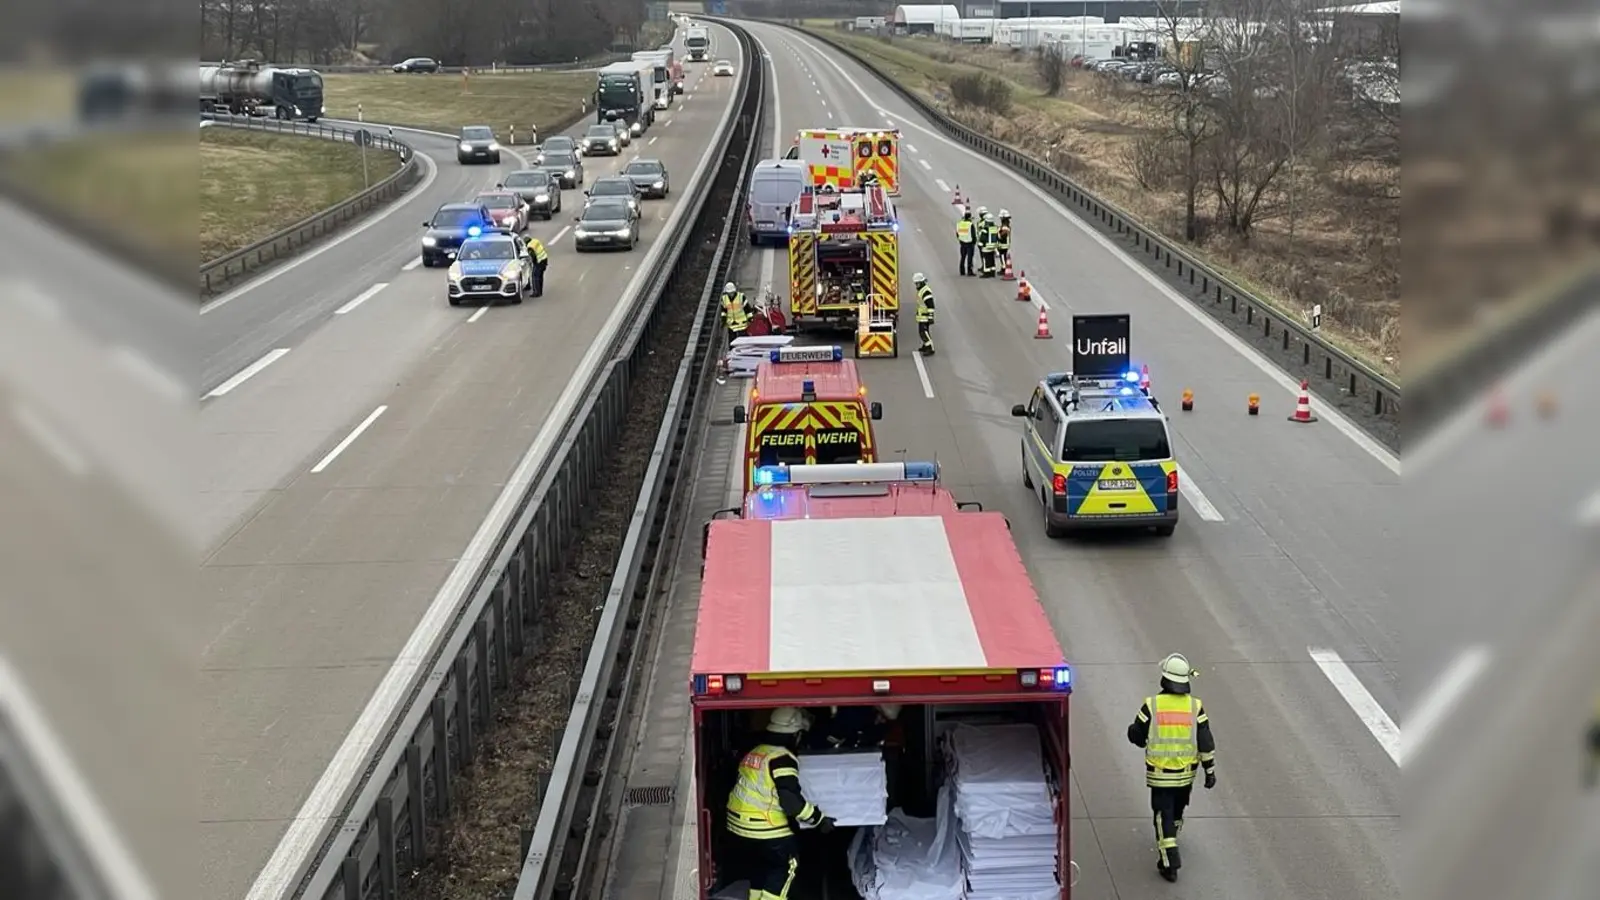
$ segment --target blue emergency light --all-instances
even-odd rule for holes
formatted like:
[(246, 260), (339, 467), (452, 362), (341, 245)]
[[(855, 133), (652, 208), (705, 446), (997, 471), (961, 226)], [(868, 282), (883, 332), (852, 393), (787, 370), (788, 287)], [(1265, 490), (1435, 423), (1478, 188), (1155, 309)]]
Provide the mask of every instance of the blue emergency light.
[(1132, 396), (1135, 392), (1133, 388), (1127, 387), (1122, 387), (1120, 390), (1120, 394), (1123, 396)]
[(1136, 370), (1131, 370), (1124, 374), (1125, 380), (1130, 383), (1136, 384), (1140, 382), (1141, 376), (1141, 372)]
[(473, 225), (466, 230), (469, 237), (476, 237), (482, 235), (482, 230), (479, 226)]
[(936, 462), (885, 462), (881, 463), (843, 463), (790, 466), (782, 464), (758, 467), (753, 471), (753, 481), (755, 485), (852, 483), (931, 482), (938, 480), (939, 470)]
[(807, 379), (802, 382), (802, 394), (815, 394), (815, 384), (813, 380)]
[(1072, 686), (1072, 673), (1071, 666), (1059, 666), (1054, 669), (1052, 682), (1054, 687), (1059, 690), (1069, 690)]

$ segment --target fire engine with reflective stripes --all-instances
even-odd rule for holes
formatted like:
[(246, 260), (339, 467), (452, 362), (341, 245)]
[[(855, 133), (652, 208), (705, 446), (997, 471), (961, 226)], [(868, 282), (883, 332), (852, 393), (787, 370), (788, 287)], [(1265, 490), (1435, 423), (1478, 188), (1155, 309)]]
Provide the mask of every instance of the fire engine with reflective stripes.
[(760, 466), (870, 463), (876, 459), (872, 421), (882, 419), (882, 404), (867, 401), (867, 389), (852, 360), (846, 360), (839, 346), (784, 347), (771, 349), (770, 358), (758, 366), (744, 406), (733, 409), (733, 421), (748, 425), (745, 452), (745, 491), (755, 487), (755, 473)]
[(900, 195), (899, 181), (901, 133), (897, 130), (876, 130), (856, 128), (801, 129), (785, 158), (799, 160), (807, 164), (811, 182), (816, 188), (831, 187), (836, 190), (858, 186), (863, 175), (871, 173), (889, 195)]
[[(898, 260), (900, 223), (894, 202), (880, 186), (839, 189), (804, 187), (789, 217), (789, 245), (790, 305), (794, 330), (851, 330), (857, 333), (856, 356), (895, 356), (894, 332), (899, 309), (899, 283)], [(868, 335), (880, 335), (879, 339), (867, 340)]]

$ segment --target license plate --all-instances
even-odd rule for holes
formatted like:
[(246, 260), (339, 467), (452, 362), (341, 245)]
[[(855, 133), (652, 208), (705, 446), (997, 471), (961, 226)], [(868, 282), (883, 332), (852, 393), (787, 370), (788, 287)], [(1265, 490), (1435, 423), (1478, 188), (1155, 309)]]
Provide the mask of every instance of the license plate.
[(768, 221), (758, 221), (758, 227), (763, 230), (776, 230), (776, 223)]
[(1138, 489), (1139, 485), (1138, 481), (1134, 479), (1102, 479), (1097, 482), (1098, 489), (1102, 491), (1132, 491)]
[(611, 238), (606, 236), (597, 236), (591, 239), (597, 243), (606, 243), (610, 242)]

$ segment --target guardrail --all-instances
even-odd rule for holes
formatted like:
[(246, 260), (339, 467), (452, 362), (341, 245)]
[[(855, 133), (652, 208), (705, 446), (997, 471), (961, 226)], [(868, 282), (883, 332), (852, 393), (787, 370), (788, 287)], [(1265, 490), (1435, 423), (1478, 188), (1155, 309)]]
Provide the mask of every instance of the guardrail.
[[(519, 65), (510, 65), (494, 62), (479, 65), (453, 66), (442, 66), (437, 70), (437, 74), (457, 74), (466, 71), (473, 73), (523, 73), (583, 71), (599, 68), (611, 63), (628, 59), (630, 55), (617, 53), (566, 62)], [(395, 72), (393, 64), (343, 65), (332, 64), (310, 66), (322, 74), (375, 74), (380, 73), (403, 74), (436, 74), (425, 73)], [(203, 61), (198, 64), (204, 66), (221, 65), (216, 61)]]
[(421, 170), (411, 146), (379, 133), (375, 130), (252, 117), (202, 113), (201, 119), (219, 126), (298, 135), (316, 139), (366, 144), (376, 151), (398, 153), (403, 163), (400, 169), (359, 193), (303, 220), (238, 250), (199, 266), (199, 281), (202, 295), (212, 294), (249, 273), (298, 253), (376, 207), (387, 203), (409, 190), (419, 178)]
[[(453, 780), (470, 765), (480, 735), (493, 725), (491, 695), (509, 684), (512, 661), (537, 650), (536, 622), (541, 604), (563, 566), (596, 491), (616, 488), (614, 473), (604, 471), (605, 455), (637, 412), (630, 403), (631, 383), (659, 321), (660, 299), (695, 275), (677, 262), (691, 241), (708, 239), (701, 228), (669, 228), (657, 239), (666, 242), (648, 281), (636, 296), (637, 313), (615, 339), (608, 360), (588, 383), (583, 400), (466, 594), (453, 631), (440, 644), (401, 708), (383, 730), (387, 737), (363, 769), (366, 774), (339, 815), (330, 819), (317, 857), (299, 879), (295, 897), (335, 900), (396, 897), (402, 875), (415, 870), (432, 854), (434, 829), (451, 812)], [(574, 828), (574, 806), (587, 777), (571, 766), (595, 746), (595, 712), (606, 698), (593, 689), (613, 664), (592, 654), (573, 697), (579, 726), (563, 725), (554, 773), (568, 766), (541, 795), (560, 798), (554, 805), (541, 803), (517, 896), (522, 898), (524, 881), (542, 898), (560, 896), (553, 875), (567, 858), (559, 844)], [(739, 113), (725, 118), (713, 143), (725, 158), (742, 141), (745, 171), (758, 133), (763, 66), (745, 66), (741, 78), (742, 101)], [(631, 529), (597, 631), (596, 650), (611, 647), (628, 622), (617, 610), (632, 597), (632, 582), (620, 573), (638, 570), (626, 561), (641, 554), (641, 542)], [(704, 184), (685, 193), (682, 222), (698, 222), (711, 195), (731, 169), (707, 165)], [(657, 444), (633, 522), (652, 509), (651, 485), (660, 482), (671, 460)], [(724, 234), (732, 232), (719, 209), (714, 227)], [(704, 321), (711, 300), (702, 292), (699, 314)], [(683, 399), (676, 385), (669, 404)]]
[(771, 23), (823, 41), (866, 69), (947, 135), (1006, 166), (1138, 251), (1148, 267), (1184, 286), (1197, 305), (1253, 336), (1257, 345), (1292, 370), (1302, 373), (1315, 384), (1338, 390), (1340, 399), (1351, 398), (1367, 413), (1395, 423), (1401, 411), (1401, 388), (1397, 383), (1326, 341), (1294, 316), (1285, 313), (1236, 284), (1146, 226), (1128, 212), (1090, 193), (1077, 183), (1030, 156), (952, 120), (852, 48), (827, 35), (771, 19)]

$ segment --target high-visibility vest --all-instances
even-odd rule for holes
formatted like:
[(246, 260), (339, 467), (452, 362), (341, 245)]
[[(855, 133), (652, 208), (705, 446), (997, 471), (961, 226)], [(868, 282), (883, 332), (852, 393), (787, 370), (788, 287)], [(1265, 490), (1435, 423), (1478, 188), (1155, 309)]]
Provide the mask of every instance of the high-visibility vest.
[(1003, 224), (999, 226), (997, 233), (997, 240), (998, 248), (1002, 250), (1009, 250), (1010, 246), (1011, 230), (1009, 225)]
[(1150, 716), (1146, 747), (1147, 784), (1151, 786), (1180, 787), (1192, 784), (1199, 759), (1196, 721), (1201, 707), (1200, 701), (1191, 695), (1163, 694), (1145, 700)]
[(728, 307), (725, 312), (726, 323), (728, 328), (731, 332), (740, 333), (747, 329), (751, 317), (746, 310), (741, 296), (739, 301)]
[(997, 232), (997, 228), (986, 223), (982, 231), (981, 239), (983, 248), (991, 250), (996, 248)]
[(754, 748), (742, 758), (738, 768), (736, 781), (727, 802), (727, 828), (733, 834), (749, 838), (768, 839), (786, 837), (794, 833), (789, 821), (780, 804), (776, 783), (769, 770), (769, 763), (777, 761), (787, 762), (789, 768), (798, 768), (793, 755), (788, 749), (763, 743)]
[(544, 262), (548, 260), (548, 252), (544, 244), (538, 238), (531, 238), (528, 242), (528, 246), (535, 262)]
[(965, 219), (958, 220), (957, 227), (957, 233), (959, 242), (965, 244), (973, 243), (974, 239), (974, 223), (969, 219)]
[(924, 284), (917, 288), (918, 304), (916, 312), (916, 322), (932, 324), (935, 318), (935, 310), (933, 306), (934, 296), (933, 291), (929, 285)]

